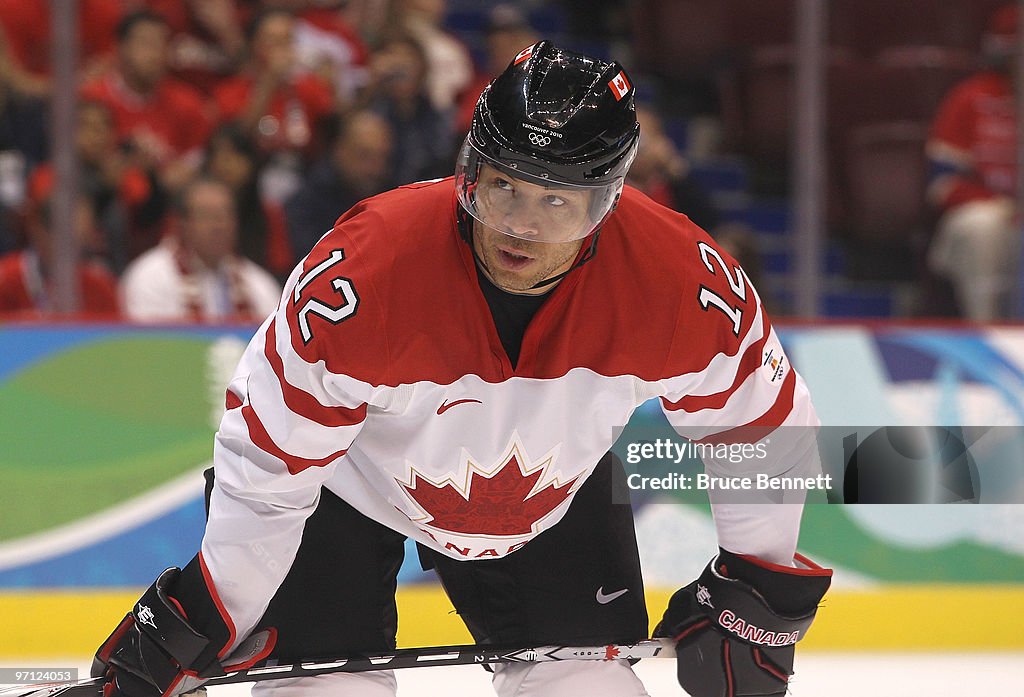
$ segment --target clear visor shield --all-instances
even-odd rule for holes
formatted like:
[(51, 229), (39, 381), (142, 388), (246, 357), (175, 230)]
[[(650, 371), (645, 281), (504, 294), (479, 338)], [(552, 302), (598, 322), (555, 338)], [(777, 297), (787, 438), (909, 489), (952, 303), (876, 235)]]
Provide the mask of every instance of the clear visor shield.
[(609, 184), (589, 186), (548, 181), (529, 175), (510, 175), (507, 167), (501, 168), (467, 144), (462, 147), (456, 169), (456, 185), (460, 203), (472, 217), (481, 223), (504, 234), (526, 240), (551, 243), (566, 242), (581, 239), (591, 234), (614, 207), (623, 185), (621, 178)]

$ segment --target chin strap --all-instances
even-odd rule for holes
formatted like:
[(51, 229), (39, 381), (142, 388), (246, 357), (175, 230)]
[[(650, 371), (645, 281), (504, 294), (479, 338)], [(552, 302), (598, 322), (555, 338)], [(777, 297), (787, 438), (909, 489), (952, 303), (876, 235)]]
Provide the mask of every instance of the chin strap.
[(590, 243), (578, 260), (567, 270), (552, 277), (539, 282), (531, 287), (531, 290), (547, 286), (557, 282), (573, 271), (592, 259), (596, 255), (598, 239), (600, 234), (600, 227), (591, 234), (591, 239)]
[[(601, 229), (599, 226), (590, 236), (590, 243), (576, 262), (566, 271), (539, 282), (531, 286), (530, 290), (542, 288), (557, 282), (573, 271), (592, 259), (596, 256), (597, 245)], [(483, 260), (477, 255), (473, 241), (473, 220), (463, 207), (459, 205), (457, 213), (457, 225), (460, 236), (469, 246), (477, 264), (490, 275), (489, 270)]]

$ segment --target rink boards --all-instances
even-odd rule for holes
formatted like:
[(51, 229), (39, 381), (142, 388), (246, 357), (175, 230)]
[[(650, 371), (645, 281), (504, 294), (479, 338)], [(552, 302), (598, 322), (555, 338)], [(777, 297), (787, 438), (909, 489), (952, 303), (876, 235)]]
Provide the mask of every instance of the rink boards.
[[(201, 470), (210, 459), (213, 430), (222, 410), (223, 389), (252, 327), (138, 328), (115, 326), (49, 326), (7, 325), (0, 330), (0, 405), (4, 446), (0, 459), (0, 656), (78, 655), (90, 652), (160, 569), (186, 563), (198, 547), (203, 521)], [(835, 585), (807, 642), (816, 648), (1024, 649), (1024, 505), (985, 505), (979, 505), (846, 506), (818, 504), (806, 508), (801, 551), (837, 569)], [(880, 326), (783, 329), (782, 334), (790, 359), (806, 378), (825, 425), (968, 423), (1012, 428), (1024, 423), (1024, 330), (1014, 328), (974, 329)], [(653, 624), (672, 590), (695, 576), (714, 550), (713, 528), (705, 505), (643, 495), (633, 499)], [(411, 562), (400, 575), (401, 645), (461, 643), (469, 639), (437, 585)], [(641, 428), (660, 421), (655, 404), (633, 417)]]

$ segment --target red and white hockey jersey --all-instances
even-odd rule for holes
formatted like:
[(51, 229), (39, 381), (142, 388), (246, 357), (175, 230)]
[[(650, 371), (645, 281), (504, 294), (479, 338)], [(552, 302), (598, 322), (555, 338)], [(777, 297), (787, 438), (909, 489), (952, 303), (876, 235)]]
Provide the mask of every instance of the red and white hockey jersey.
[[(215, 442), (216, 483), (202, 553), (217, 590), (241, 637), (254, 625), (293, 561), (304, 523), (324, 486), (369, 517), (456, 559), (486, 559), (509, 555), (560, 521), (578, 490), (639, 405), (659, 397), (667, 417), (681, 434), (694, 439), (719, 438), (738, 427), (817, 426), (804, 382), (791, 368), (751, 285), (736, 263), (685, 217), (660, 206), (628, 187), (602, 231), (597, 257), (564, 277), (527, 327), (516, 369), (507, 358), (478, 282), (471, 248), (458, 235), (453, 181), (446, 180), (403, 187), (364, 201), (345, 214), (292, 275), (279, 308), (254, 337), (228, 389), (228, 408)], [(789, 561), (795, 545), (800, 506), (727, 505), (716, 510), (721, 542), (733, 550)], [(814, 447), (778, 453), (757, 465), (774, 476), (817, 459)], [(774, 518), (766, 534), (751, 534), (768, 516)]]
[(933, 169), (929, 195), (944, 210), (973, 201), (990, 199), (996, 196), (1014, 196), (1017, 174), (1017, 145), (1016, 102), (1011, 79), (1006, 75), (994, 72), (982, 72), (958, 84), (944, 100), (932, 125), (927, 152)]

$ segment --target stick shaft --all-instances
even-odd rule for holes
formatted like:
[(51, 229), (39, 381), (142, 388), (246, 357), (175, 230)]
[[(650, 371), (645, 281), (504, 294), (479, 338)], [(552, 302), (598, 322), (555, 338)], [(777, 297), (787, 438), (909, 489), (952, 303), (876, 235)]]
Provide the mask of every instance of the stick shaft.
[[(203, 686), (210, 686), (331, 674), (448, 665), (480, 665), (494, 663), (544, 662), (570, 660), (601, 660), (675, 657), (674, 641), (667, 639), (651, 639), (632, 644), (617, 644), (594, 646), (491, 647), (482, 645), (448, 646), (399, 649), (390, 652), (353, 654), (333, 659), (312, 659), (289, 664), (269, 665), (229, 673), (209, 679)], [(103, 680), (98, 678), (72, 683), (13, 687), (0, 691), (0, 697), (101, 697)]]
[(333, 660), (306, 661), (275, 666), (263, 666), (211, 679), (206, 685), (211, 685), (326, 674), (337, 672), (355, 672), (446, 665), (479, 665), (492, 663), (541, 662), (568, 660), (599, 660), (674, 657), (674, 642), (664, 639), (643, 640), (632, 645), (511, 647), (493, 647), (476, 645), (432, 647), (401, 649), (386, 653), (353, 655)]

